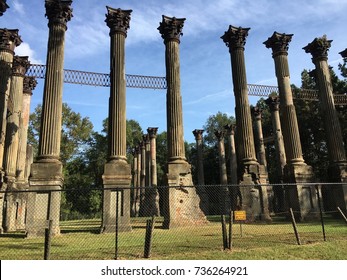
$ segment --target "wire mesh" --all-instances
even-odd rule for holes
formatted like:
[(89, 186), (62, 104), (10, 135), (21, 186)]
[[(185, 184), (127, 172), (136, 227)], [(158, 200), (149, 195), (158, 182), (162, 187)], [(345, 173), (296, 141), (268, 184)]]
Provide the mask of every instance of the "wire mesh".
[[(261, 215), (253, 219), (241, 220), (235, 217), (237, 209), (233, 212), (221, 210), (220, 195), (226, 186), (215, 185), (211, 186), (203, 186), (208, 196), (208, 205), (204, 223), (198, 224), (193, 222), (184, 226), (179, 226), (168, 229), (163, 226), (166, 218), (162, 208), (164, 202), (160, 201), (161, 215), (154, 218), (154, 227), (152, 236), (151, 259), (298, 259), (302, 258), (317, 259), (333, 258), (338, 259), (345, 255), (347, 247), (347, 225), (337, 210), (324, 210), (323, 215), (327, 241), (323, 240), (321, 219), (318, 212), (313, 212), (314, 218), (301, 221), (296, 218), (296, 223), (302, 246), (293, 253), (293, 246), (298, 246), (287, 206), (277, 207), (275, 202), (276, 198), (269, 195), (269, 216)], [(67, 260), (74, 259), (115, 259), (115, 239), (117, 235), (117, 259), (143, 259), (147, 220), (153, 217), (132, 212), (130, 220), (131, 230), (120, 230), (116, 232), (102, 233), (102, 212), (100, 208), (91, 213), (74, 213), (66, 211), (66, 199), (72, 195), (86, 196), (89, 192), (78, 190), (47, 191), (48, 197), (54, 193), (61, 197), (60, 218), (58, 222), (59, 232), (54, 229), (55, 234), (51, 238), (50, 258)], [(45, 239), (43, 233), (36, 236), (27, 236), (29, 210), (27, 201), (29, 196), (37, 193), (27, 191), (17, 192), (6, 191), (1, 194), (5, 196), (4, 216), (8, 215), (10, 208), (14, 207), (14, 219), (27, 218), (26, 222), (18, 222), (16, 227), (11, 230), (5, 230), (0, 236), (0, 259), (42, 259), (44, 255), (44, 249)], [(37, 211), (37, 219), (42, 219), (44, 223), (37, 223), (37, 232), (43, 232), (48, 226), (47, 205), (43, 196), (36, 199)], [(196, 190), (201, 199), (201, 187), (156, 187), (162, 201), (162, 192), (170, 190), (181, 192)], [(184, 211), (185, 207), (191, 211), (196, 211), (191, 206), (181, 204), (175, 211)], [(231, 250), (224, 250), (223, 241), (224, 237), (231, 243)], [(222, 224), (223, 218), (226, 222), (227, 233), (232, 233), (223, 237)], [(101, 199), (104, 191), (96, 189), (97, 196)], [(134, 198), (124, 203), (129, 203), (129, 208), (134, 202)], [(248, 186), (240, 186), (241, 192)], [(312, 252), (312, 244), (318, 249)], [(116, 213), (117, 206), (112, 209)], [(294, 210), (294, 216), (299, 215)], [(231, 184), (228, 188), (236, 187)], [(130, 191), (134, 193), (133, 186)]]

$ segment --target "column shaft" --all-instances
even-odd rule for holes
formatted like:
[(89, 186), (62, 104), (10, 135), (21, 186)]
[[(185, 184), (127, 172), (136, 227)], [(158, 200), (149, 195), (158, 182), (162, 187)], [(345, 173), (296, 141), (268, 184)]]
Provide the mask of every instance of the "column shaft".
[(185, 155), (183, 128), (182, 105), (181, 95), (180, 90), (180, 72), (179, 49), (179, 45), (176, 40), (166, 41), (166, 51), (165, 55), (166, 59), (166, 68), (167, 92), (167, 126), (168, 148), (168, 157), (169, 161), (180, 160), (186, 160)]

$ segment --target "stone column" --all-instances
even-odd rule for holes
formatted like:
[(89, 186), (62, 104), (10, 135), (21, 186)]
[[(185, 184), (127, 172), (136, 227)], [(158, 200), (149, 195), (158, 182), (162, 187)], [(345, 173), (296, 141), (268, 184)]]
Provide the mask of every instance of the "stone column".
[(263, 204), (268, 206), (268, 210), (272, 212), (273, 210), (273, 192), (272, 188), (269, 184), (265, 148), (263, 137), (262, 124), (262, 109), (258, 107), (251, 106), (251, 112), (253, 116), (254, 123), (254, 128), (256, 147), (257, 158), (259, 163), (259, 179), (261, 184), (262, 192), (262, 196), (263, 194), (262, 200)]
[(4, 182), (9, 193), (7, 193), (5, 198), (6, 204), (5, 231), (12, 231), (16, 230), (16, 226), (18, 215), (15, 214), (20, 212), (20, 204), (23, 193), (12, 193), (11, 191), (17, 191), (16, 180), (16, 170), (19, 143), (20, 120), (21, 116), (23, 95), (23, 82), (24, 76), (30, 64), (27, 56), (23, 57), (15, 56), (13, 62), (11, 82), (8, 109), (8, 114), (6, 132), (4, 162), (5, 175)]
[(6, 4), (6, 0), (0, 0), (0, 16), (2, 16), (5, 11), (10, 7)]
[(135, 179), (134, 188), (134, 193), (133, 208), (133, 212), (134, 216), (138, 216), (139, 215), (140, 201), (140, 196), (141, 176), (141, 150), (140, 146), (136, 146), (135, 149), (135, 159), (134, 165), (136, 162), (136, 166), (134, 166), (135, 172), (134, 177), (135, 175), (134, 181)]
[[(150, 177), (146, 186), (144, 206), (143, 216), (159, 216), (160, 211), (159, 206), (159, 196), (157, 188), (157, 183), (156, 150), (156, 138), (157, 128), (151, 128), (151, 127), (147, 129), (148, 135), (147, 133), (145, 138), (146, 148), (146, 178)], [(149, 154), (148, 151), (148, 145), (149, 147)]]
[(132, 184), (131, 201), (131, 217), (135, 217), (136, 216), (135, 213), (136, 213), (135, 208), (136, 197), (137, 183), (137, 159), (138, 161), (137, 155), (136, 146), (132, 151), (133, 158), (132, 169)]
[[(329, 161), (328, 174), (329, 182), (342, 182), (347, 183), (347, 164), (345, 148), (344, 147), (342, 131), (340, 126), (337, 112), (335, 108), (332, 84), (328, 62), (328, 53), (332, 40), (327, 40), (326, 35), (320, 38), (316, 38), (304, 48), (306, 53), (311, 53), (313, 62), (315, 66), (315, 78), (318, 89), (321, 113), (324, 119), (325, 129), (327, 141)], [(328, 194), (333, 198), (332, 205), (329, 205), (332, 211), (339, 207), (346, 212), (347, 210), (347, 184), (343, 185), (332, 185)]]
[(253, 116), (254, 121), (254, 125), (255, 139), (256, 145), (257, 159), (260, 165), (263, 165), (266, 170), (267, 166), (267, 165), (265, 149), (263, 137), (262, 124), (262, 109), (258, 107), (255, 107), (251, 106), (251, 112)]
[(229, 188), (230, 197), (232, 210), (236, 210), (241, 208), (242, 202), (241, 200), (240, 189), (238, 185), (237, 162), (237, 157), (235, 143), (235, 132), (236, 126), (232, 124), (229, 124), (224, 126), (225, 131), (226, 130), (229, 148), (229, 184), (232, 184)]
[(243, 207), (247, 212), (247, 219), (253, 220), (261, 216), (261, 200), (260, 188), (252, 185), (259, 185), (259, 165), (256, 158), (250, 106), (248, 98), (248, 94), (245, 63), (244, 52), (244, 47), (248, 33), (250, 28), (237, 28), (230, 25), (229, 28), (221, 38), (228, 48), (231, 58), (232, 74), (236, 107), (235, 106), (236, 120), (236, 124), (238, 132), (238, 141), (237, 146), (240, 166), (238, 166), (238, 176), (240, 185), (247, 185), (240, 188), (242, 199)]
[[(16, 185), (18, 189), (23, 190), (29, 190), (29, 183), (28, 179), (30, 172), (27, 171), (28, 162), (27, 161), (28, 159), (32, 159), (32, 149), (27, 153), (27, 141), (30, 112), (30, 106), (31, 102), (32, 92), (35, 88), (37, 84), (35, 77), (24, 77), (23, 86), (22, 107), (21, 112), (19, 130), (19, 142), (17, 158), (16, 173)], [(20, 193), (20, 199), (18, 202), (17, 216), (16, 223), (16, 229), (25, 229), (25, 221), (27, 201), (27, 193)], [(32, 162), (31, 160), (30, 166)]]
[(102, 232), (114, 232), (116, 224), (116, 207), (118, 204), (119, 212), (118, 222), (120, 231), (131, 231), (130, 218), (130, 189), (123, 189), (124, 187), (129, 188), (131, 181), (131, 168), (127, 161), (126, 152), (126, 92), (125, 69), (125, 39), (127, 35), (127, 30), (129, 29), (130, 17), (132, 10), (127, 10), (115, 9), (107, 6), (106, 23), (110, 30), (110, 73), (111, 85), (110, 94), (108, 144), (109, 144), (108, 155), (108, 160), (104, 167), (103, 182), (104, 188)]
[[(4, 168), (3, 170), (4, 152), (4, 148), (6, 135), (7, 117), (7, 110), (8, 100), (10, 92), (10, 88), (12, 69), (12, 65), (15, 47), (19, 46), (22, 41), (19, 35), (17, 29), (10, 30), (6, 29), (0, 29), (0, 90), (0, 178), (1, 190), (4, 190), (3, 186)], [(0, 209), (2, 209), (3, 201), (0, 197)], [(3, 225), (0, 223), (0, 227)]]
[(218, 193), (220, 208), (220, 214), (228, 214), (230, 206), (229, 193), (227, 186), (228, 182), (227, 181), (227, 172), (225, 154), (224, 136), (224, 132), (217, 129), (214, 133), (218, 141), (219, 166), (220, 184), (219, 188)]
[(198, 181), (198, 185), (201, 186), (205, 185), (204, 178), (204, 173), (203, 154), (203, 146), (202, 135), (204, 131), (205, 130), (198, 129), (196, 129), (192, 132), (194, 136), (196, 141), (197, 157), (197, 165)]
[(160, 216), (159, 198), (159, 194), (157, 188), (157, 173), (156, 152), (156, 139), (158, 127), (149, 127), (147, 130), (149, 136), (150, 142), (150, 163), (151, 187), (152, 187), (149, 193), (149, 202), (150, 208), (149, 215), (152, 216)]
[[(284, 174), (283, 171), (286, 164), (286, 158), (283, 138), (280, 119), (279, 112), (279, 98), (276, 96), (271, 96), (265, 100), (266, 104), (268, 105), (270, 109), (273, 129), (273, 131), (275, 138), (275, 143), (276, 159), (277, 178), (275, 183), (279, 184), (283, 184), (283, 178)], [(274, 198), (275, 202), (274, 203), (275, 211), (280, 211), (281, 212), (286, 210), (285, 204), (285, 200), (284, 187), (280, 185), (273, 186), (274, 194)]]
[[(179, 50), (180, 38), (185, 19), (172, 18), (162, 15), (162, 21), (158, 29), (164, 41), (165, 47), (167, 93), (166, 99), (167, 101), (167, 132), (168, 154), (168, 175), (167, 173), (168, 186), (192, 186), (191, 165), (186, 161), (185, 152), (183, 130), (182, 102), (181, 98), (180, 79), (180, 67)], [(206, 219), (203, 213), (199, 207), (200, 202), (196, 192), (195, 188), (169, 188), (165, 190), (163, 208), (164, 222), (163, 227), (166, 228), (194, 224), (205, 223)]]
[(146, 178), (147, 174), (146, 173), (146, 160), (147, 162), (146, 153), (146, 142), (145, 144), (146, 135), (143, 135), (143, 139), (140, 143), (139, 145), (141, 150), (141, 160), (140, 179), (140, 205), (139, 216), (144, 216), (145, 204), (144, 206), (145, 200), (145, 196)]
[(62, 117), (63, 70), (64, 58), (65, 33), (67, 29), (67, 23), (72, 17), (71, 1), (63, 1), (45, 0), (46, 14), (48, 21), (49, 32), (46, 63), (46, 73), (45, 77), (40, 131), (39, 142), (38, 155), (31, 167), (30, 185), (29, 190), (31, 191), (28, 196), (27, 227), (27, 237), (39, 235), (44, 235), (44, 231), (47, 224), (47, 220), (53, 220), (53, 235), (60, 234), (59, 222), (61, 193), (60, 192), (63, 182), (62, 164), (60, 160), (60, 148)]
[(196, 130), (192, 131), (196, 141), (197, 157), (197, 167), (198, 181), (197, 192), (200, 198), (200, 207), (205, 214), (207, 215), (209, 211), (209, 198), (206, 191), (204, 179), (204, 170), (203, 149), (203, 139), (202, 135), (204, 131), (205, 130), (198, 129), (194, 129)]
[(288, 53), (289, 43), (293, 35), (291, 34), (282, 34), (274, 32), (272, 36), (267, 39), (264, 43), (266, 47), (272, 49), (272, 54), (275, 63), (275, 67), (279, 90), (280, 104), (281, 111), (280, 112), (281, 123), (283, 128), (283, 132), (286, 156), (286, 165), (284, 169), (284, 181), (288, 183), (296, 183), (297, 185), (293, 187), (287, 187), (287, 193), (288, 206), (293, 208), (296, 212), (299, 219), (303, 219), (317, 208), (317, 204), (314, 186), (300, 185), (300, 183), (314, 183), (314, 174), (311, 166), (306, 165), (302, 155), (302, 151), (300, 137), (295, 108), (293, 102), (293, 97), (290, 82), (290, 78), (288, 60)]
[(29, 77), (24, 77), (23, 86), (22, 107), (20, 120), (19, 133), (19, 143), (17, 159), (16, 173), (17, 187), (22, 189), (26, 189), (29, 187), (28, 183), (28, 179), (25, 175), (26, 164), (27, 144), (28, 132), (30, 113), (30, 107), (32, 95), (32, 92), (35, 88), (37, 84), (35, 77)]
[(145, 178), (145, 186), (151, 186), (151, 160), (150, 155), (151, 157), (150, 139), (149, 134), (144, 134), (143, 139), (143, 140), (145, 144), (145, 157), (146, 155), (145, 170), (146, 175)]

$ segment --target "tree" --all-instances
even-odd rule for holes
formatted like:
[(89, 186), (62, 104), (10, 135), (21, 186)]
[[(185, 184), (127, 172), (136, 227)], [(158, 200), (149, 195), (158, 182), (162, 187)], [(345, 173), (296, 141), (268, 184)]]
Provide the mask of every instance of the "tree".
[[(83, 117), (78, 113), (74, 112), (66, 103), (63, 103), (62, 114), (61, 146), (60, 154), (60, 158), (63, 164), (65, 165), (67, 161), (71, 160), (80, 153), (84, 152), (93, 131), (93, 126), (88, 117)], [(30, 116), (29, 126), (28, 133), (28, 141), (33, 147), (36, 152), (38, 151), (38, 146), (41, 122), (41, 115), (42, 109), (41, 105), (38, 105)]]

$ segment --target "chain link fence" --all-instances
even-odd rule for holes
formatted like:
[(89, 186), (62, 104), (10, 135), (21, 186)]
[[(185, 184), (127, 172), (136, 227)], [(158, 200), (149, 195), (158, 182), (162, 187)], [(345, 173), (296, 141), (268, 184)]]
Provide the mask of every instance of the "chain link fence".
[[(342, 241), (342, 248), (334, 248), (346, 251), (347, 243), (347, 222), (345, 214), (340, 208), (329, 206), (329, 198), (325, 198), (325, 190), (329, 185), (314, 185), (307, 184), (312, 196), (295, 191), (298, 187), (294, 185), (269, 185), (247, 186), (233, 185), (223, 186), (219, 185), (190, 187), (120, 188), (106, 190), (115, 193), (114, 200), (108, 209), (102, 206), (87, 214), (67, 210), (68, 197), (84, 198), (92, 195), (93, 199), (104, 200), (106, 191), (95, 189), (84, 192), (80, 190), (54, 190), (40, 193), (27, 191), (17, 192), (1, 192), (4, 199), (2, 232), (0, 236), (0, 259), (61, 259), (65, 260), (78, 259), (141, 259), (145, 258), (158, 259), (271, 259), (273, 252), (285, 247), (289, 252), (308, 245)], [(292, 256), (275, 254), (277, 258), (286, 259)], [(105, 230), (105, 222), (106, 218), (110, 230)], [(35, 205), (35, 213), (29, 208)], [(130, 213), (128, 217), (122, 218), (126, 213)], [(129, 200), (124, 194), (129, 192)], [(148, 210), (148, 205), (152, 205), (152, 210)], [(305, 258), (318, 258), (312, 255)]]

